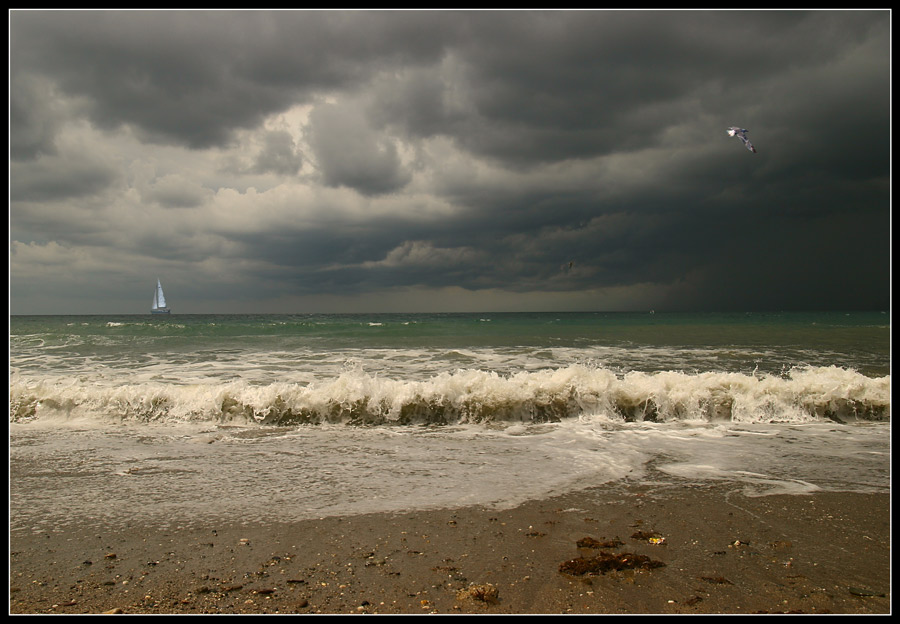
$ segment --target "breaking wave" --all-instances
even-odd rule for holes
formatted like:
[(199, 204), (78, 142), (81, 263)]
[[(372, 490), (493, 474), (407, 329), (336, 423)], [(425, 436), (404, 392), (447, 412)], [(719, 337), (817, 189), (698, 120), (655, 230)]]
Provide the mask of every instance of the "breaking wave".
[(871, 378), (852, 370), (835, 367), (799, 367), (780, 375), (713, 372), (689, 373), (674, 371), (616, 373), (604, 368), (575, 365), (563, 368), (504, 375), (489, 371), (465, 370), (439, 374), (422, 381), (383, 378), (358, 370), (348, 370), (330, 379), (308, 383), (249, 383), (245, 381), (192, 384), (146, 382), (98, 385), (81, 380), (33, 380), (12, 374), (10, 386), (10, 421), (18, 423), (47, 420), (84, 420), (158, 423), (191, 422), (278, 425), (436, 425), (484, 423), (555, 422), (573, 418), (598, 417), (623, 422), (667, 422), (686, 421), (754, 423), (832, 421), (890, 421), (890, 377)]

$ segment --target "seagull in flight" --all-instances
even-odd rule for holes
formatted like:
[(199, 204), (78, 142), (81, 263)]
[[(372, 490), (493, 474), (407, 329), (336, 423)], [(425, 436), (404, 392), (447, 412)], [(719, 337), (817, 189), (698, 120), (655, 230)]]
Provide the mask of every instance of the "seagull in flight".
[(737, 136), (744, 144), (749, 151), (756, 153), (756, 150), (752, 144), (747, 137), (746, 134), (748, 130), (733, 126), (733, 127), (728, 128), (727, 132), (729, 136)]

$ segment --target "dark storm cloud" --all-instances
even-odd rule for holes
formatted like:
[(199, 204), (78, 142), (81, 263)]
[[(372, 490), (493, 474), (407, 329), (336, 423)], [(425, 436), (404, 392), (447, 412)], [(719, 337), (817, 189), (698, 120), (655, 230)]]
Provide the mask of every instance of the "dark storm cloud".
[(315, 109), (310, 120), (310, 143), (319, 163), (324, 183), (329, 186), (345, 186), (353, 188), (366, 195), (384, 193), (399, 190), (410, 178), (402, 169), (396, 147), (389, 137), (381, 136), (371, 130), (365, 120), (352, 108), (326, 104)]
[[(79, 225), (113, 189), (128, 187), (107, 211), (150, 231), (121, 234), (144, 259), (157, 251), (222, 275), (249, 275), (246, 292), (360, 294), (396, 286), (569, 294), (613, 288), (658, 288), (658, 308), (886, 307), (889, 293), (890, 121), (890, 13), (883, 11), (72, 11), (13, 11), (11, 22), (11, 219), (14, 241), (59, 240), (61, 247), (22, 250), (59, 257), (68, 243), (65, 224)], [(751, 154), (724, 132), (731, 124), (747, 128), (758, 153)], [(91, 202), (70, 219), (60, 206), (62, 198)], [(142, 144), (139, 159), (131, 156), (122, 128)], [(42, 222), (54, 238), (35, 236)]]
[[(431, 72), (417, 71), (380, 90), (379, 115), (415, 134), (449, 134), (473, 152), (524, 165), (582, 157), (656, 145), (665, 129), (682, 122), (685, 116), (734, 114), (759, 99), (753, 96), (786, 67), (802, 68), (824, 65), (866, 36), (869, 24), (856, 16), (823, 18), (807, 13), (705, 12), (667, 13), (600, 12), (593, 14), (562, 12), (486, 14), (473, 19), (466, 39), (448, 47), (460, 66), (458, 85), (441, 84)], [(451, 101), (463, 97), (467, 106), (461, 111)]]
[(442, 25), (410, 13), (405, 15), (319, 12), (95, 11), (13, 12), (12, 70), (13, 75), (32, 70), (54, 78), (65, 92), (84, 97), (95, 125), (112, 128), (124, 123), (134, 125), (148, 140), (181, 144), (194, 148), (225, 145), (235, 129), (254, 127), (267, 115), (314, 96), (315, 92), (344, 88), (388, 62), (426, 62), (440, 51)]
[[(684, 13), (582, 12), (398, 12), (273, 12), (100, 12), (23, 13), (14, 15), (13, 75), (22, 62), (57, 79), (62, 89), (87, 98), (94, 123), (107, 126), (131, 122), (150, 138), (200, 147), (225, 144), (235, 128), (255, 126), (266, 115), (322, 92), (363, 84), (379, 70), (401, 66), (409, 76), (383, 79), (397, 81), (376, 91), (379, 117), (416, 135), (447, 134), (472, 151), (514, 162), (535, 163), (655, 145), (661, 132), (688, 111), (720, 115), (746, 106), (755, 90), (766, 89), (776, 70), (795, 67), (800, 81), (802, 68), (825, 65), (867, 36), (872, 20), (860, 14), (791, 12), (690, 12)], [(449, 54), (460, 64), (457, 84), (442, 84), (437, 64)], [(809, 111), (820, 117), (823, 101)], [(462, 110), (451, 101), (455, 97), (465, 101)], [(802, 82), (795, 95), (810, 92)]]

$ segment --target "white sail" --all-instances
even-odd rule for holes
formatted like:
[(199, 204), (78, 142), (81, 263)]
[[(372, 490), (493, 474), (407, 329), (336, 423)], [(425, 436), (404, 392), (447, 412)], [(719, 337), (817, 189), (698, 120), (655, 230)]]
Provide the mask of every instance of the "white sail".
[(157, 286), (154, 293), (153, 302), (151, 309), (151, 313), (156, 314), (169, 314), (170, 312), (166, 305), (165, 295), (164, 295), (159, 278), (157, 281)]

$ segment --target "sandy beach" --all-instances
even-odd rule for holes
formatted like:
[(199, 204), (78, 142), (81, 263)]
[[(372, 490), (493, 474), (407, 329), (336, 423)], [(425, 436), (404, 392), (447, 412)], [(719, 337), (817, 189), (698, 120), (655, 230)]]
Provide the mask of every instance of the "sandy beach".
[(572, 613), (806, 613), (890, 613), (890, 503), (888, 494), (825, 493), (747, 497), (734, 485), (683, 486), (669, 481), (639, 485), (620, 484), (528, 503), (509, 510), (467, 508), (327, 518), (265, 526), (212, 524), (203, 528), (164, 528), (141, 525), (139, 512), (130, 530), (113, 532), (92, 524), (54, 533), (10, 536), (10, 613), (404, 613)]

